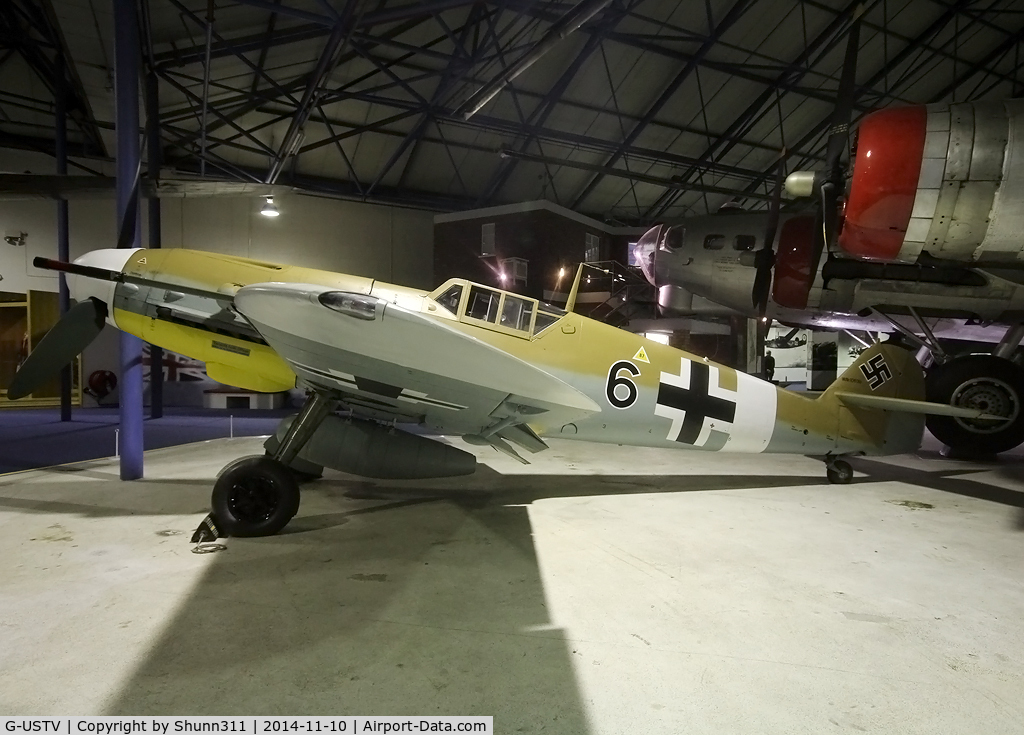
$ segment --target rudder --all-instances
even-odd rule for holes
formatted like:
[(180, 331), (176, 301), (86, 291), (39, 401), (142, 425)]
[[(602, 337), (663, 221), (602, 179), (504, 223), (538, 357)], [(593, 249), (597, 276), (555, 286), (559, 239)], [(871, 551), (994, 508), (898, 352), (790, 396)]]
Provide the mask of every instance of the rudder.
[(871, 447), (870, 454), (892, 454), (915, 451), (919, 448), (924, 428), (924, 415), (852, 405), (850, 401), (843, 402), (841, 393), (919, 401), (925, 398), (924, 373), (913, 354), (905, 348), (892, 343), (877, 343), (863, 351), (856, 361), (819, 397), (823, 410), (839, 411), (839, 452), (844, 444), (852, 449), (857, 445)]
[(925, 400), (924, 374), (922, 368), (910, 351), (905, 348), (889, 343), (877, 343), (863, 351), (856, 361), (834, 381), (824, 393), (822, 398), (838, 392), (869, 394), (884, 397), (918, 400)]

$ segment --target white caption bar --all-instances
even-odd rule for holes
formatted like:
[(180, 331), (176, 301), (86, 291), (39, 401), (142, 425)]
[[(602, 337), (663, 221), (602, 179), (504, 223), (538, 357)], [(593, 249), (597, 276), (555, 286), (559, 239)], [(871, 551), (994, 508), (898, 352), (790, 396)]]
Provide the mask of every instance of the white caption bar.
[(41, 735), (132, 735), (139, 733), (158, 735), (171, 735), (177, 733), (201, 733), (261, 735), (319, 734), (329, 735), (334, 733), (388, 735), (395, 733), (475, 733), (493, 735), (493, 716), (411, 716), (259, 717), (159, 716), (154, 717), (132, 716), (96, 716), (92, 717), (0, 717), (3, 729), (0, 735), (8, 733)]

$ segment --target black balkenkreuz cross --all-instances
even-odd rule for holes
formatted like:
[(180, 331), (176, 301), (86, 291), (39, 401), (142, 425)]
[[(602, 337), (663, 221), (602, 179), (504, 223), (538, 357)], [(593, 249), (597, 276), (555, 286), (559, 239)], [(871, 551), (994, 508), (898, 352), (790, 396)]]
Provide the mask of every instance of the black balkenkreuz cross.
[[(677, 435), (669, 438), (679, 442), (695, 445), (704, 427), (705, 419), (718, 420), (732, 424), (735, 417), (736, 403), (727, 399), (710, 395), (709, 390), (710, 367), (702, 362), (689, 361), (689, 388), (684, 388), (666, 381), (664, 372), (660, 385), (655, 414), (673, 419), (673, 430), (677, 425), (678, 412), (684, 413)], [(677, 378), (681, 376), (667, 376), (671, 378)]]

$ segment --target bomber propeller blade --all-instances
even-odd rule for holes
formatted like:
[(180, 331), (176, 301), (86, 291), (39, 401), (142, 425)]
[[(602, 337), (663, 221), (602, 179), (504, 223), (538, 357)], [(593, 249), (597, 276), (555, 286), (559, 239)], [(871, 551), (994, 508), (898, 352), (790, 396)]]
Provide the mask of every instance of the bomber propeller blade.
[(757, 307), (758, 317), (764, 317), (767, 310), (767, 304), (771, 289), (774, 265), (776, 260), (775, 249), (775, 238), (778, 226), (784, 177), (783, 176), (787, 150), (783, 149), (780, 154), (776, 175), (775, 187), (769, 209), (769, 216), (762, 247), (755, 254), (755, 278), (752, 291), (752, 305)]
[(839, 197), (844, 188), (844, 169), (842, 165), (842, 155), (847, 151), (849, 142), (849, 131), (855, 94), (855, 82), (861, 20), (863, 5), (855, 11), (853, 22), (850, 29), (836, 103), (830, 125), (826, 151), (826, 170), (817, 176), (821, 207), (822, 230), (815, 239), (815, 248), (811, 263), (811, 274), (817, 273), (824, 251), (832, 252), (837, 234)]

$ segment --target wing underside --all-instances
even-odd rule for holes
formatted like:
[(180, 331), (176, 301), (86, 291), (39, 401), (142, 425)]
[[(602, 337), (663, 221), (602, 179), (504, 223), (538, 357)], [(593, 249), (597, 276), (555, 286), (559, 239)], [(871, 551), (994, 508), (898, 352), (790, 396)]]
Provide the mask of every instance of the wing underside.
[(506, 452), (508, 441), (532, 452), (545, 448), (537, 430), (556, 428), (600, 410), (588, 397), (554, 376), (445, 323), (442, 319), (367, 295), (360, 295), (358, 316), (328, 308), (318, 298), (331, 289), (315, 285), (271, 283), (245, 287), (236, 294), (235, 306), (279, 355), (288, 362), (304, 384), (333, 392), (354, 411), (378, 418), (414, 421), (444, 432), (463, 434)]

